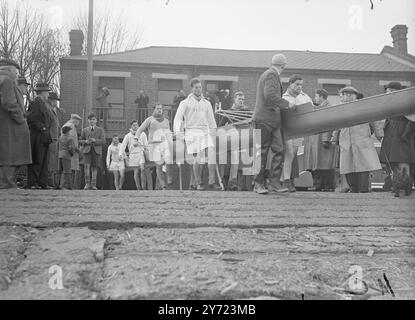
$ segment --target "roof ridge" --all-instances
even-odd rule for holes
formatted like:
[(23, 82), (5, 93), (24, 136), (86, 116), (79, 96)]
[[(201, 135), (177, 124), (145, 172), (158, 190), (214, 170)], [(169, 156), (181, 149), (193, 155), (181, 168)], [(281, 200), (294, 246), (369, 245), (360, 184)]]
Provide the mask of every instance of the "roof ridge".
[[(268, 66), (271, 55), (277, 53), (283, 53), (294, 62), (290, 67), (300, 69), (339, 70), (357, 71), (414, 72), (414, 67), (396, 59), (392, 59), (385, 54), (379, 53), (358, 53), (332, 52), (301, 50), (249, 50), (209, 48), (178, 46), (148, 46), (131, 50), (102, 55), (95, 55), (94, 59), (98, 61), (117, 62), (148, 63), (146, 64), (157, 63), (157, 64), (194, 65), (227, 66), (234, 67), (243, 66), (256, 68)], [(75, 56), (65, 58), (71, 60), (86, 59), (86, 56)]]
[(135, 49), (116, 52), (107, 54), (93, 55), (98, 57), (100, 56), (117, 55), (155, 48), (174, 49), (174, 48), (179, 49), (186, 49), (209, 50), (226, 51), (249, 52), (298, 52), (307, 53), (307, 52), (311, 53), (332, 54), (343, 54), (366, 55), (377, 55), (378, 57), (379, 53), (374, 53), (352, 52), (347, 52), (325, 51), (303, 50), (281, 49), (268, 49), (264, 50), (246, 49), (240, 49), (218, 48), (201, 47), (185, 46), (170, 46), (155, 45)]

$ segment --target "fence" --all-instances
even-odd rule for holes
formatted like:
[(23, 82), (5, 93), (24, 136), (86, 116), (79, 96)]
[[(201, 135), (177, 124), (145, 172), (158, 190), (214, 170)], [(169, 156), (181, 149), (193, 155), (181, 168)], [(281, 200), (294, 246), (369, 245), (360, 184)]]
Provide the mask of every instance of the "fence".
[[(112, 107), (108, 108), (104, 108), (96, 107), (95, 111), (97, 115), (99, 125), (103, 127), (106, 131), (123, 132), (128, 132), (131, 125), (131, 121), (137, 120), (140, 125), (147, 117), (151, 116), (153, 112), (153, 108)], [(172, 129), (175, 113), (176, 115), (176, 109), (170, 107), (166, 107), (164, 111), (164, 115), (169, 121)]]
[[(137, 120), (140, 125), (147, 117), (151, 116), (153, 112), (153, 108), (122, 107), (114, 107), (106, 108), (96, 107), (95, 110), (98, 120), (98, 125), (104, 128), (106, 132), (115, 132), (120, 133), (127, 132), (130, 128), (132, 120)], [(176, 112), (177, 111), (174, 107), (166, 106), (164, 110), (164, 116), (168, 119), (170, 124), (170, 128), (173, 129), (173, 123)], [(218, 125), (223, 117), (221, 115), (215, 114), (215, 118)]]

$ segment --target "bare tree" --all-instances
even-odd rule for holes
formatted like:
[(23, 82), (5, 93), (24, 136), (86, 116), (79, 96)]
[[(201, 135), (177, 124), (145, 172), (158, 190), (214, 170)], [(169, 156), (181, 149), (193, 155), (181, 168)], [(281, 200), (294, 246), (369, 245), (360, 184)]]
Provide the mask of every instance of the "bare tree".
[[(143, 30), (140, 26), (133, 32), (130, 27), (129, 29), (127, 17), (121, 11), (118, 15), (112, 10), (107, 7), (94, 14), (94, 34), (93, 36), (94, 46), (93, 50), (94, 54), (108, 54), (121, 51), (137, 49), (142, 41)], [(83, 31), (84, 34), (87, 38), (88, 26), (88, 14), (85, 12), (80, 12), (74, 21), (74, 27)], [(86, 54), (86, 45), (83, 49), (83, 54)]]
[(42, 81), (46, 82), (59, 91), (59, 84), (58, 80), (59, 68), (59, 59), (68, 53), (68, 48), (63, 40), (59, 30), (53, 30), (48, 27), (46, 19), (44, 15), (40, 14), (32, 8), (26, 5), (17, 4), (12, 8), (7, 1), (3, 0), (0, 3), (0, 55), (6, 58), (10, 58), (18, 61), (21, 67), (21, 74), (29, 78), (32, 85), (31, 91), (33, 96), (33, 87), (36, 82)]

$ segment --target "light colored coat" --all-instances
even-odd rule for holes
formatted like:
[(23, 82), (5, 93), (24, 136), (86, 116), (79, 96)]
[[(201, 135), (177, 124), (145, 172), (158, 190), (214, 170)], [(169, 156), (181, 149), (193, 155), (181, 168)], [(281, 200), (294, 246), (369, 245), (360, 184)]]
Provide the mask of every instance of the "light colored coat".
[(373, 130), (376, 138), (380, 139), (383, 135), (383, 130), (381, 124), (377, 121), (372, 123), (367, 123), (358, 125), (348, 128), (341, 129), (339, 137), (340, 155), (340, 173), (344, 174), (360, 172), (373, 171), (381, 169), (381, 166), (378, 155), (374, 146), (374, 140), (371, 133), (371, 127)]
[[(68, 137), (73, 139), (74, 145), (77, 150), (79, 150), (78, 136), (76, 127), (75, 126), (70, 119), (67, 123), (65, 123), (63, 127), (66, 126), (72, 127), (71, 128), (71, 129), (68, 133)], [(71, 158), (71, 170), (77, 171), (80, 170), (79, 163), (79, 152), (74, 152), (73, 156)]]
[[(327, 170), (335, 168), (335, 145), (330, 143), (332, 137), (332, 131), (318, 134), (305, 137), (304, 144), (304, 168), (307, 170)], [(320, 105), (315, 107), (315, 109), (330, 107), (330, 104), (328, 100), (326, 100)], [(330, 142), (327, 148), (323, 147), (323, 142)]]

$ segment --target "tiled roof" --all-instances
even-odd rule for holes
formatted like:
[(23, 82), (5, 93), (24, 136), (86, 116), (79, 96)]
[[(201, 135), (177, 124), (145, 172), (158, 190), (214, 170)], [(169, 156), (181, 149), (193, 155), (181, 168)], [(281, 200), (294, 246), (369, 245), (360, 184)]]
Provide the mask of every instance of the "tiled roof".
[[(94, 60), (98, 61), (140, 63), (174, 65), (218, 66), (229, 67), (262, 68), (269, 66), (272, 55), (277, 53), (281, 53), (285, 54), (288, 60), (288, 69), (294, 69), (328, 70), (349, 71), (365, 71), (394, 72), (411, 71), (415, 72), (415, 68), (409, 66), (401, 63), (381, 54), (353, 53), (321, 52), (285, 50), (265, 51), (241, 50), (216, 49), (185, 47), (169, 47), (151, 46), (140, 49), (105, 55), (98, 55), (94, 56)], [(66, 59), (73, 60), (86, 59), (86, 56), (74, 56)]]

